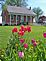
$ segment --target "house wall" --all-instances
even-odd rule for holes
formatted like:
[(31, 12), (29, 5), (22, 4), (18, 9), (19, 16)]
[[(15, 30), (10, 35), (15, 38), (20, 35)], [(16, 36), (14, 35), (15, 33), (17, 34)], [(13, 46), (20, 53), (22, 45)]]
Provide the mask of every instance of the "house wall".
[(6, 16), (6, 24), (9, 24), (10, 22), (10, 15)]
[(2, 11), (2, 25), (9, 24), (10, 22), (10, 16), (8, 12), (6, 11)]
[[(26, 22), (31, 23), (29, 22), (33, 23), (33, 16), (23, 15), (17, 15), (18, 16), (17, 19), (16, 21), (16, 16), (14, 13), (14, 18), (15, 19), (11, 20), (11, 24), (16, 24), (16, 22), (17, 20), (17, 24), (20, 24), (22, 20), (23, 22), (24, 20), (24, 24)], [(2, 15), (3, 19), (2, 20), (3, 24), (7, 24), (10, 25), (10, 17), (11, 13), (10, 15), (6, 10), (4, 13), (3, 11), (3, 17)]]
[(24, 16), (24, 22), (26, 22), (26, 16)]

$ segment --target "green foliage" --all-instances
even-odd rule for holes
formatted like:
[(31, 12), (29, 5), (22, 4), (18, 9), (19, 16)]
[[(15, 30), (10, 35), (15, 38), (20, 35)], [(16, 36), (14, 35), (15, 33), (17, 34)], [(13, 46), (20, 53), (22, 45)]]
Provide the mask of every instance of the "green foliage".
[(29, 4), (25, 3), (28, 1), (26, 0), (6, 0), (5, 4), (2, 5), (2, 9), (4, 12), (7, 8), (7, 5), (16, 6), (14, 5), (20, 6), (24, 6), (25, 7)]
[(4, 49), (0, 49), (0, 61), (5, 61), (5, 50)]
[(3, 4), (5, 5), (2, 5), (2, 10), (5, 11), (7, 10), (7, 4)]
[[(11, 30), (12, 30), (14, 26), (0, 26), (0, 48), (6, 48), (7, 46), (8, 40), (11, 35)], [(44, 40), (42, 35), (43, 31), (46, 31), (46, 27), (42, 26), (32, 26), (32, 33), (31, 34), (26, 36), (25, 34), (24, 38), (27, 37), (28, 38), (27, 41), (28, 39), (31, 40), (33, 38), (37, 39), (35, 40), (40, 40), (38, 39), (42, 40), (40, 39)], [(21, 27), (19, 26), (15, 26), (19, 29)], [(40, 35), (40, 36), (39, 37), (39, 35)], [(29, 37), (30, 36), (32, 37)]]
[(15, 6), (13, 5), (22, 6), (27, 6), (26, 0), (6, 0), (6, 2), (4, 2), (8, 5), (10, 5)]
[(38, 6), (38, 8), (33, 8), (33, 12), (36, 13), (36, 16), (38, 20), (39, 16), (43, 14), (42, 8), (41, 10)]
[[(29, 38), (29, 35), (31, 37), (30, 34), (33, 32), (30, 32), (30, 33), (26, 32), (24, 36), (18, 36), (18, 33), (12, 33), (11, 37), (9, 38), (9, 41), (7, 45), (7, 48), (5, 49), (5, 52), (1, 50), (1, 54), (0, 55), (2, 55), (3, 54), (4, 55), (3, 58), (1, 57), (1, 59), (4, 59), (4, 61), (46, 61), (46, 44), (45, 43), (46, 41), (45, 41), (46, 39), (43, 38), (43, 39), (39, 39), (39, 40), (38, 39), (36, 40), (37, 43), (37, 46), (33, 46), (33, 44), (32, 43), (31, 40), (30, 40), (31, 38)], [(23, 58), (21, 58), (18, 56), (18, 53), (19, 51), (23, 51), (24, 52), (24, 57)], [(25, 39), (24, 43), (22, 44), (20, 42), (19, 38), (24, 38)], [(26, 49), (23, 46), (24, 43), (28, 43), (28, 48)], [(27, 37), (28, 34), (28, 37)], [(16, 44), (18, 44), (16, 45)], [(36, 36), (35, 36), (36, 37)], [(37, 40), (38, 40), (38, 41)], [(2, 53), (3, 52), (3, 53)]]

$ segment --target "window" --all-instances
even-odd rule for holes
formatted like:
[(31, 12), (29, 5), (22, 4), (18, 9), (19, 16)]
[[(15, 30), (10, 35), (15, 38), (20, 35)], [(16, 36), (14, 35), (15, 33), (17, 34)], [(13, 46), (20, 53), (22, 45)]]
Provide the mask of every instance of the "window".
[(27, 20), (30, 21), (30, 16), (29, 17), (28, 15)]
[(14, 15), (11, 15), (11, 19), (13, 22), (14, 18)]
[(19, 16), (17, 16), (17, 22), (19, 20)]
[(21, 16), (19, 14), (17, 17), (17, 21), (21, 20)]

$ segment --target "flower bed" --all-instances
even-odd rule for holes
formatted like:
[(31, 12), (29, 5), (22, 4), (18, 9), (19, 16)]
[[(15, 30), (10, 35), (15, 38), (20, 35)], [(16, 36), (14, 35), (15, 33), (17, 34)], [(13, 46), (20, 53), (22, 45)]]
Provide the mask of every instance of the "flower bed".
[[(30, 35), (32, 31), (32, 29), (31, 26), (26, 26), (25, 28), (23, 25), (21, 26), (19, 30), (15, 26), (14, 29), (12, 30), (12, 34), (11, 37), (10, 36), (9, 43), (7, 44), (7, 48), (5, 49), (5, 51), (0, 50), (1, 53), (0, 56), (1, 57), (0, 60), (3, 60), (3, 61), (46, 61), (46, 41), (45, 40), (43, 41), (43, 40), (39, 40), (39, 41), (35, 40), (33, 37), (31, 40), (29, 40), (29, 37), (32, 37)], [(46, 32), (43, 33), (43, 37), (44, 37), (44, 39), (46, 39)], [(28, 35), (29, 36), (28, 38), (26, 37)], [(25, 35), (26, 35), (26, 36)], [(3, 52), (3, 53), (2, 53)]]

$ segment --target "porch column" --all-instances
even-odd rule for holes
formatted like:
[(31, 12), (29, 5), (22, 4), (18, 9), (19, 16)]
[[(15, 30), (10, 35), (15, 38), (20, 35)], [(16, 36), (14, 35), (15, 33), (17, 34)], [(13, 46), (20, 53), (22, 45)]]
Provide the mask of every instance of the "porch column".
[(32, 17), (32, 24), (33, 22), (33, 15)]
[(10, 16), (10, 26), (11, 24), (11, 14)]
[(30, 23), (32, 23), (32, 16), (30, 16)]
[(21, 16), (21, 25), (22, 23), (22, 14)]
[(16, 26), (17, 24), (17, 14), (16, 16)]
[(26, 23), (27, 21), (27, 14), (26, 16)]

